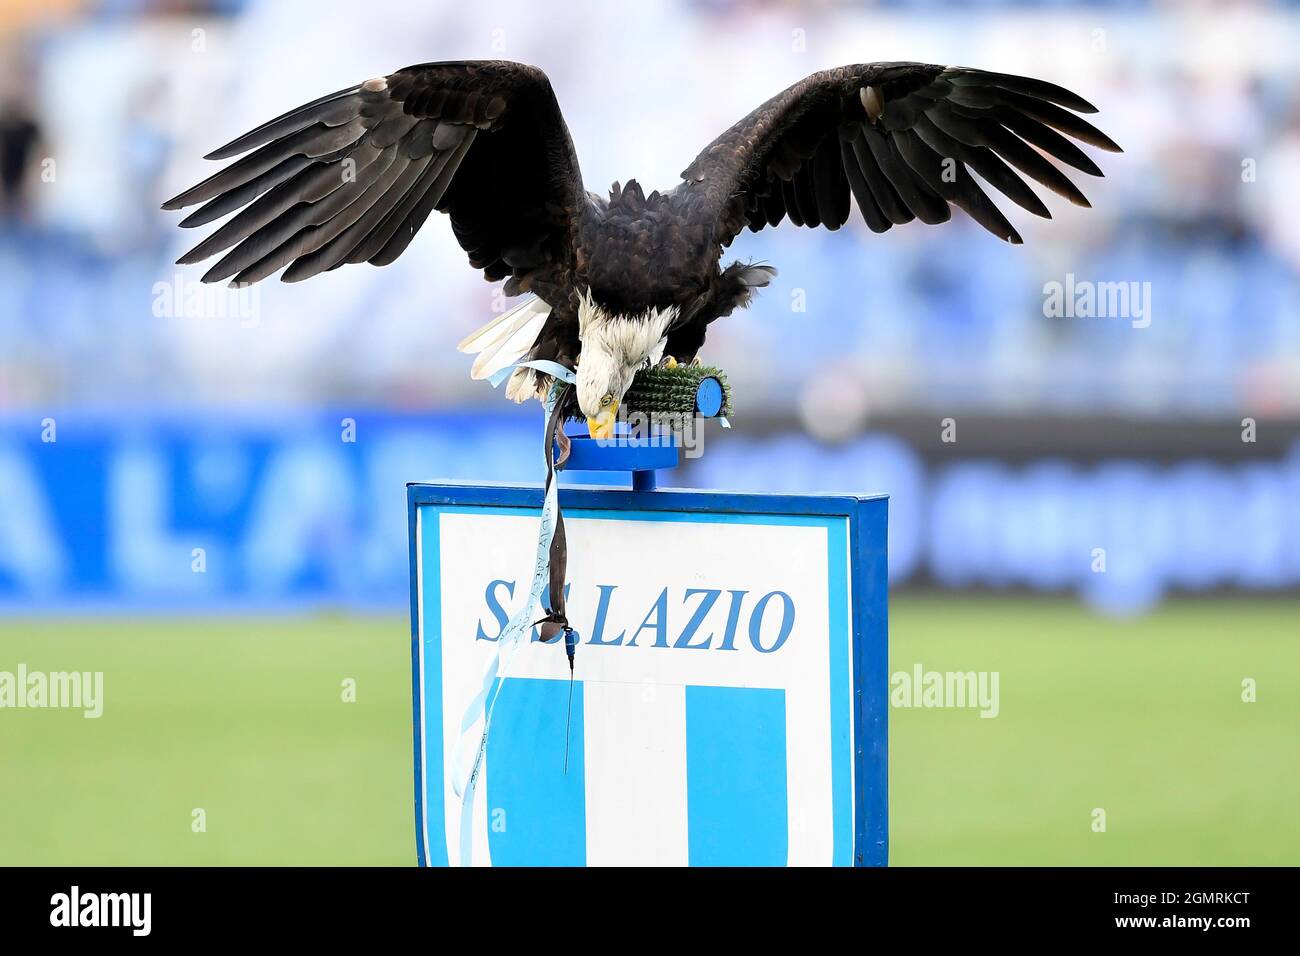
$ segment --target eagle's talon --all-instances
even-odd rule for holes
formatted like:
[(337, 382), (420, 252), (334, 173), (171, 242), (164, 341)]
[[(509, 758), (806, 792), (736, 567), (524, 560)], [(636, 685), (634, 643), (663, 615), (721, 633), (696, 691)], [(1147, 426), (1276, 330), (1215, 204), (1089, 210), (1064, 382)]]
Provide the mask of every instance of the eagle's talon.
[(701, 358), (697, 354), (692, 360), (690, 364), (691, 367), (703, 367), (703, 363)]
[(668, 355), (664, 355), (659, 364), (661, 368), (668, 369), (675, 369), (679, 364), (675, 357)]

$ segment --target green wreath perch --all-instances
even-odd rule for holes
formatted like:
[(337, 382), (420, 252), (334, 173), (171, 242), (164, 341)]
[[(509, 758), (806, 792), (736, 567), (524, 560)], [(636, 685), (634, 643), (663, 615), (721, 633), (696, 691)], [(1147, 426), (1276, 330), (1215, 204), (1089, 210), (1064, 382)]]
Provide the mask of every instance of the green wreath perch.
[[(620, 406), (628, 412), (664, 417), (670, 416), (716, 418), (725, 418), (733, 415), (732, 392), (725, 372), (714, 366), (679, 364), (673, 367), (658, 365), (639, 369)], [(582, 421), (582, 416), (575, 405), (569, 420)]]

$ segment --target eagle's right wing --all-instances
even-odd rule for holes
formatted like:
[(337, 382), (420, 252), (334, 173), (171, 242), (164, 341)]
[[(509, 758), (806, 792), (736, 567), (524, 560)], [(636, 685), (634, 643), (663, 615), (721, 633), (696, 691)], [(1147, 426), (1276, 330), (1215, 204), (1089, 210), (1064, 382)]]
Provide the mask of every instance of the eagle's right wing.
[(537, 68), (506, 61), (470, 61), (420, 64), (327, 96), (267, 122), (207, 156), (210, 160), (248, 155), (164, 204), (165, 210), (205, 203), (180, 224), (186, 228), (206, 224), (237, 210), (242, 210), (178, 260), (183, 265), (226, 253), (202, 278), (208, 282), (232, 278), (236, 285), (258, 281), (287, 266), (283, 281), (296, 281), (349, 262), (389, 263), (399, 257), (434, 208), (449, 214), (457, 240), (490, 281), (505, 278), (507, 295), (565, 285), (572, 268), (577, 224), (587, 200), (569, 133), (546, 75)]

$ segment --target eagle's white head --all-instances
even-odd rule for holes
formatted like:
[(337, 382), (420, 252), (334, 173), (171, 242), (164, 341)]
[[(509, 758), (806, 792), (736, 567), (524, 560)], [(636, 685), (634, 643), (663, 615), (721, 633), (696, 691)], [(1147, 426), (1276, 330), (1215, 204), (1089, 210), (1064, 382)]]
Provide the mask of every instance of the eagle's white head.
[(589, 290), (580, 298), (578, 312), (581, 347), (576, 374), (577, 397), (580, 408), (587, 421), (591, 438), (612, 438), (618, 408), (638, 369), (655, 358), (668, 328), (679, 313), (675, 306), (660, 310), (651, 309), (640, 315), (611, 314), (596, 304)]

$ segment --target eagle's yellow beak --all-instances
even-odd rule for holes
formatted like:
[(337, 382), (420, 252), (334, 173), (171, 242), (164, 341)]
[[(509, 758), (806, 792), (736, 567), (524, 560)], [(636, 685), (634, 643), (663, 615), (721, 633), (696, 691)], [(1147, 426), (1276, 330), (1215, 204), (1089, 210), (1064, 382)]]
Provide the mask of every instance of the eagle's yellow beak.
[(590, 437), (596, 439), (609, 439), (613, 437), (617, 411), (619, 403), (615, 400), (609, 407), (603, 410), (595, 417), (588, 417), (587, 421)]

